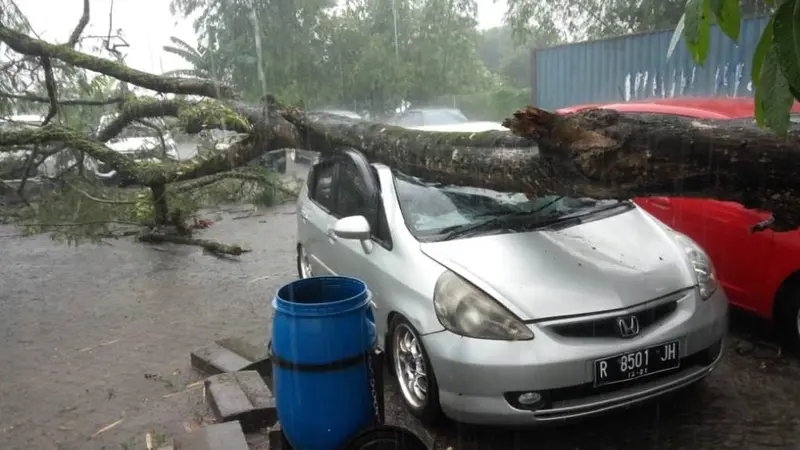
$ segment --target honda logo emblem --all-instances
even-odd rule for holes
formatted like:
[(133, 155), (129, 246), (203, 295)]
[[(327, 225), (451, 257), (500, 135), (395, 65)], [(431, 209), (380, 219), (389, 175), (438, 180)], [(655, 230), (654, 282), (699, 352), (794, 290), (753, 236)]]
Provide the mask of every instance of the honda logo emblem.
[(627, 338), (633, 337), (638, 335), (640, 331), (640, 325), (637, 317), (633, 315), (622, 317), (616, 318), (616, 327), (620, 337)]

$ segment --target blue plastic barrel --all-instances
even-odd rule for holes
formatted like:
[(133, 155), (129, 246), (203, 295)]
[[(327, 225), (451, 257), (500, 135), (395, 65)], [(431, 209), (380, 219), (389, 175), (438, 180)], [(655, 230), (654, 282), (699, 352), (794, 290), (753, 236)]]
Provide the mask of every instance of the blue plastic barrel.
[(371, 295), (364, 282), (356, 279), (343, 277), (313, 277), (292, 282), (279, 289), (273, 301), (274, 315), (271, 348), (274, 393), (278, 417), (285, 435), (294, 450), (338, 450), (354, 435), (371, 424), (374, 416), (367, 357), (376, 341), (374, 317), (370, 307)]

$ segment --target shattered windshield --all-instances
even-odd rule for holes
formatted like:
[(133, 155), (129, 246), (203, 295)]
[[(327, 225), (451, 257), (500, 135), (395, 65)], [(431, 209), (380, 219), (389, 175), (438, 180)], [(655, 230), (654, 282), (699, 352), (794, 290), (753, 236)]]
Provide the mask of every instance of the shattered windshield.
[(395, 185), (399, 203), (406, 223), (412, 233), (419, 239), (429, 240), (448, 239), (448, 233), (456, 232), (461, 237), (463, 231), (476, 229), (476, 225), (489, 224), (480, 228), (481, 232), (509, 232), (528, 231), (539, 225), (555, 223), (559, 218), (572, 217), (577, 213), (617, 204), (617, 200), (603, 201), (587, 198), (575, 198), (555, 195), (538, 197), (531, 197), (522, 193), (506, 193), (485, 189), (456, 186), (449, 186), (426, 182), (395, 171)]

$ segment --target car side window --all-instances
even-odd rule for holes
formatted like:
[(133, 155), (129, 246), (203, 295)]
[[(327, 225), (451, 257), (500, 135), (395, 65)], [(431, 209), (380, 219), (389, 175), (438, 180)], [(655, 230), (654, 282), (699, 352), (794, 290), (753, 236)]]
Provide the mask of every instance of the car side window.
[(334, 190), (334, 185), (333, 181), (337, 166), (331, 163), (318, 165), (313, 172), (314, 177), (313, 184), (313, 189), (310, 190), (310, 198), (329, 212), (334, 213), (336, 208), (336, 198)]
[[(355, 215), (361, 215), (365, 217), (370, 225), (371, 232), (373, 239), (386, 247), (391, 247), (391, 238), (380, 197), (373, 199), (368, 195), (364, 178), (354, 163), (348, 159), (340, 163), (337, 187), (338, 200), (337, 205), (337, 217), (345, 217)], [(374, 168), (370, 167), (375, 175)]]
[(339, 176), (337, 185), (338, 191), (337, 213), (341, 217), (345, 217), (355, 215), (363, 215), (369, 219), (370, 212), (374, 207), (367, 193), (364, 180), (356, 165), (351, 161), (346, 159), (339, 163)]

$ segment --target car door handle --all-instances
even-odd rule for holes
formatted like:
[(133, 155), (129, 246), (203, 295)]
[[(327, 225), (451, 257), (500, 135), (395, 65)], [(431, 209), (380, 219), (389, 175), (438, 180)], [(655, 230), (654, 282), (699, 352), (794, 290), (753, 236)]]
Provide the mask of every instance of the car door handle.
[(306, 221), (310, 220), (309, 219), (309, 215), (307, 211), (303, 210), (301, 210), (299, 214), (301, 218), (301, 220)]
[(338, 239), (337, 238), (333, 229), (334, 228), (327, 228), (326, 233), (329, 239), (334, 240)]

